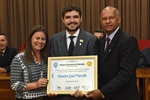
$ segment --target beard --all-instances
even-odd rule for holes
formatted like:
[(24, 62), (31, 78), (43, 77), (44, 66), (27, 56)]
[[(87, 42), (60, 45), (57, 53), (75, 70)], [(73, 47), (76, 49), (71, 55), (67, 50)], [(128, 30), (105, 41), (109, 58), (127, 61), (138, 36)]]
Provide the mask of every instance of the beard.
[(67, 31), (72, 32), (78, 31), (77, 30), (81, 27), (79, 26), (74, 29), (71, 29), (67, 27), (65, 27)]
[[(76, 28), (72, 29), (68, 27), (65, 27), (67, 31), (68, 30), (70, 32), (74, 32), (78, 30), (80, 26), (81, 25), (78, 26)], [(72, 24), (76, 24), (77, 25), (77, 23), (73, 22), (69, 23), (68, 25)]]

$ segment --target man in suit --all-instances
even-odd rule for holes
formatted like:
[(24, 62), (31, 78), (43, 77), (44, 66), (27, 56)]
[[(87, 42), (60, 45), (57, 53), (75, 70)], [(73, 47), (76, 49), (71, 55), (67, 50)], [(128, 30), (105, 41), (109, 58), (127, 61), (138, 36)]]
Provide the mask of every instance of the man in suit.
[(150, 48), (147, 48), (140, 51), (140, 58), (138, 66), (141, 67), (150, 67)]
[[(74, 56), (91, 55), (96, 55), (98, 52), (98, 48), (97, 43), (96, 43), (98, 39), (90, 33), (87, 32), (80, 28), (80, 25), (82, 21), (82, 14), (81, 9), (71, 4), (65, 7), (62, 12), (62, 20), (65, 26), (66, 30), (58, 33), (52, 36), (50, 40), (50, 48), (51, 56)], [(73, 100), (80, 99), (70, 95), (59, 95), (55, 97), (55, 100)], [(71, 42), (70, 36), (71, 36), (75, 37), (73, 39), (74, 45), (74, 49), (71, 55), (69, 52), (69, 45)]]
[(97, 29), (99, 30), (95, 30), (93, 33), (93, 35), (97, 37), (99, 40), (104, 37), (105, 33), (103, 30)]
[(9, 47), (8, 46), (8, 42), (7, 37), (4, 33), (0, 33), (0, 73), (3, 73), (10, 72), (10, 65), (14, 57), (17, 53), (17, 49)]
[[(107, 100), (140, 100), (140, 98), (137, 87), (136, 82), (136, 69), (138, 65), (139, 55), (139, 51), (137, 41), (137, 39), (129, 34), (122, 31), (122, 30), (119, 26), (121, 20), (119, 12), (116, 8), (109, 6), (105, 8), (104, 8), (101, 13), (101, 24), (103, 28), (106, 32), (106, 37), (101, 41), (100, 45), (99, 64), (99, 89), (88, 92), (86, 96), (88, 98), (98, 99)], [(108, 44), (106, 40), (110, 40)], [(105, 45), (109, 44), (108, 45), (108, 46)]]

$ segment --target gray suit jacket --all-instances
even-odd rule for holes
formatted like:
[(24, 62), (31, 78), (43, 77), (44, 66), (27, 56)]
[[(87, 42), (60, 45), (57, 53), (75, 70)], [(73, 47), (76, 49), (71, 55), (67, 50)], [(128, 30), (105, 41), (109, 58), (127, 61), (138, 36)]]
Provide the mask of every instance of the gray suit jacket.
[[(82, 30), (80, 30), (77, 40), (76, 45), (73, 52), (73, 56), (91, 55), (96, 55), (98, 52), (98, 45), (97, 43), (98, 39), (96, 37), (89, 33)], [(64, 31), (62, 32), (60, 32), (52, 36), (50, 40), (50, 48), (51, 56), (68, 56), (67, 44), (66, 39), (66, 32)], [(81, 98), (80, 99), (73, 96), (67, 95), (58, 95), (54, 97), (54, 100), (77, 100), (75, 99), (82, 100), (89, 100), (91, 99)]]
[[(97, 42), (97, 38), (91, 34), (82, 30), (80, 30), (79, 35), (77, 40), (76, 45), (73, 52), (73, 56), (89, 55), (93, 55), (97, 54), (98, 50)], [(50, 40), (50, 48), (51, 56), (68, 56), (67, 44), (66, 39), (66, 32), (64, 31), (62, 32), (60, 32), (52, 36)], [(83, 40), (83, 42), (82, 42), (79, 40)]]

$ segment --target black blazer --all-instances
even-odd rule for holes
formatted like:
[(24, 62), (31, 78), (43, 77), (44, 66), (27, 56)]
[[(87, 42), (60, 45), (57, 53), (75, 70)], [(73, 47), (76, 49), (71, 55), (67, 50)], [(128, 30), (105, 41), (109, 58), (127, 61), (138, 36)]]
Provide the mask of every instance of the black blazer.
[(150, 67), (150, 48), (147, 48), (142, 50), (141, 49), (140, 54), (139, 67)]
[(99, 87), (101, 91), (104, 95), (106, 99), (107, 100), (140, 100), (139, 94), (137, 89), (136, 80), (136, 69), (138, 65), (139, 55), (139, 51), (137, 41), (137, 39), (133, 37), (129, 34), (125, 33), (120, 29), (119, 29), (109, 45), (107, 50), (104, 52), (105, 43), (105, 39), (101, 41), (100, 45), (99, 64)]
[(7, 69), (6, 70), (6, 72), (10, 72), (10, 66), (13, 59), (17, 53), (17, 49), (9, 47), (7, 47), (2, 57), (3, 58), (0, 58), (1, 59), (0, 63), (0, 67)]

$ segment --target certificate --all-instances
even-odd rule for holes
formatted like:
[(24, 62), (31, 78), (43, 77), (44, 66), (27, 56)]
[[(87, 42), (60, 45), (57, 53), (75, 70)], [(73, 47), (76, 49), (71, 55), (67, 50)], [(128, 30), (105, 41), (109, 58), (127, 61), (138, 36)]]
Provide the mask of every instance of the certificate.
[(48, 81), (47, 91), (48, 95), (49, 93), (60, 94), (71, 94), (78, 90), (82, 91), (82, 93), (87, 93), (85, 92), (90, 91), (96, 89), (97, 89), (97, 80), (98, 82), (97, 75), (97, 56), (95, 55), (91, 55), (93, 56), (74, 56), (56, 57), (49, 57), (48, 60), (48, 74), (47, 74), (49, 82)]

